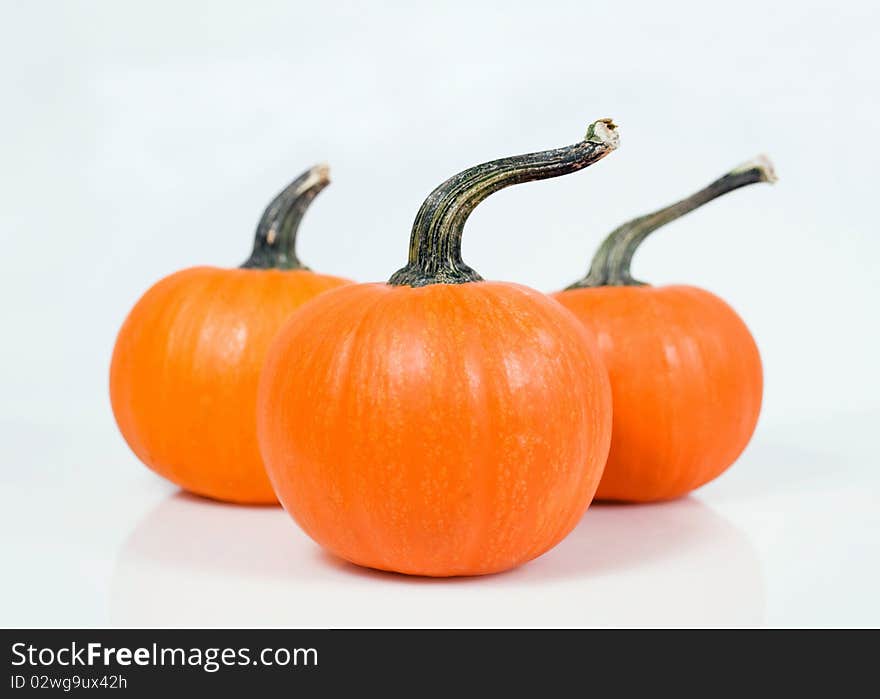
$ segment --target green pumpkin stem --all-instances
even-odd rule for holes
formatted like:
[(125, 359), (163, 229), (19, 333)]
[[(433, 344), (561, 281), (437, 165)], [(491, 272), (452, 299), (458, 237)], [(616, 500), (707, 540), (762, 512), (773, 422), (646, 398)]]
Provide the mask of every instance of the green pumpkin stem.
[(588, 275), (566, 288), (570, 289), (606, 286), (639, 286), (646, 284), (631, 277), (631, 264), (634, 253), (645, 239), (655, 230), (723, 195), (741, 187), (760, 182), (774, 183), (777, 179), (771, 161), (765, 156), (759, 156), (732, 170), (693, 195), (660, 210), (634, 219), (618, 227), (604, 240), (594, 257)]
[(417, 287), (440, 283), (457, 284), (483, 280), (479, 274), (462, 261), (461, 252), (462, 233), (467, 219), (477, 205), (493, 193), (511, 185), (568, 174), (584, 168), (603, 158), (618, 146), (617, 128), (610, 119), (602, 119), (591, 124), (584, 139), (576, 144), (553, 150), (505, 158), (475, 166), (454, 176), (436, 188), (427, 198), (418, 212), (411, 233), (408, 264), (394, 274), (389, 281), (391, 285)]
[(274, 198), (266, 208), (259, 222), (251, 255), (240, 268), (261, 269), (307, 270), (297, 256), (296, 247), (297, 233), (304, 214), (313, 200), (330, 183), (329, 168), (325, 163), (313, 167), (301, 174)]

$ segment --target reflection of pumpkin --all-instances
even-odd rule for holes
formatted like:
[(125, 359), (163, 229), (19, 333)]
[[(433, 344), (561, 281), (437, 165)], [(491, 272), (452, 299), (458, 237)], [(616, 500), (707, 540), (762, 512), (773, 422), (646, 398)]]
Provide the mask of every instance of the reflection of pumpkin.
[(725, 302), (706, 291), (691, 286), (650, 287), (630, 277), (630, 262), (637, 247), (652, 231), (720, 195), (747, 184), (775, 180), (770, 162), (760, 159), (732, 171), (692, 197), (621, 226), (601, 245), (586, 278), (553, 296), (576, 314), (597, 340), (611, 380), (614, 407), (612, 444), (608, 461), (596, 498), (631, 501), (649, 501), (678, 497), (710, 481), (728, 468), (745, 448), (756, 426), (762, 398), (762, 370), (758, 349), (745, 324)]
[[(592, 506), (573, 532), (551, 552), (531, 564), (493, 580), (491, 586), (470, 586), (466, 591), (476, 604), (457, 604), (458, 589), (427, 589), (420, 584), (403, 584), (394, 576), (361, 569), (317, 554), (311, 542), (295, 528), (278, 508), (231, 507), (179, 493), (166, 498), (140, 520), (115, 557), (109, 592), (110, 625), (128, 627), (331, 627), (539, 627), (624, 626), (705, 627), (753, 626), (763, 624), (764, 588), (761, 565), (749, 538), (711, 508), (693, 497), (637, 507)], [(552, 594), (537, 594), (550, 586)]]
[(110, 388), (113, 411), (122, 434), (136, 455), (151, 469), (189, 491), (216, 499), (252, 503), (273, 503), (277, 501), (262, 465), (255, 436), (255, 402), (259, 372), (268, 346), (283, 323), (298, 306), (327, 289), (345, 284), (346, 280), (311, 272), (301, 265), (295, 254), (296, 231), (307, 206), (329, 181), (326, 166), (316, 167), (297, 178), (268, 206), (260, 222), (252, 256), (239, 270), (197, 266), (168, 276), (149, 289), (134, 307), (119, 332), (111, 365)]
[(258, 433), (265, 464), (282, 504), (312, 538), (341, 557), (364, 566), (431, 576), (480, 574), (502, 571), (534, 558), (556, 544), (576, 525), (592, 498), (606, 457), (610, 433), (610, 395), (605, 371), (588, 336), (574, 317), (545, 295), (518, 285), (485, 281), (461, 260), (461, 233), (470, 211), (487, 196), (511, 184), (566, 174), (589, 165), (610, 152), (617, 143), (613, 124), (598, 122), (582, 142), (567, 148), (499, 160), (464, 171), (438, 187), (423, 204), (412, 230), (409, 263), (385, 284), (354, 285), (329, 292), (301, 309), (289, 321), (270, 350), (262, 375), (258, 404)]

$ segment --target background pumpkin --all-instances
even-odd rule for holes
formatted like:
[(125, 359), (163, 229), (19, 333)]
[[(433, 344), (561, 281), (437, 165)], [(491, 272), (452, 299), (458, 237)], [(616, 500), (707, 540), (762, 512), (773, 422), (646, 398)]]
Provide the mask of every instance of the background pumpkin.
[(384, 284), (362, 284), (331, 291), (295, 313), (272, 346), (262, 373), (258, 404), (258, 433), (265, 464), (282, 504), (313, 539), (340, 557), (361, 565), (398, 572), (435, 576), (486, 574), (507, 569), (536, 557), (560, 541), (574, 527), (591, 501), (606, 457), (610, 436), (610, 394), (606, 375), (594, 345), (578, 321), (547, 296), (520, 285), (485, 281), (461, 260), (461, 234), (469, 213), (487, 196), (509, 185), (571, 173), (600, 159), (617, 147), (615, 126), (607, 120), (592, 124), (584, 141), (570, 147), (494, 161), (463, 171), (436, 188), (422, 206), (413, 225), (408, 264)]
[(119, 332), (113, 354), (110, 375), (110, 395), (115, 418), (126, 441), (141, 461), (159, 474), (187, 490), (208, 497), (240, 503), (277, 503), (261, 462), (255, 434), (255, 402), (260, 368), (272, 338), (295, 309), (323, 291), (348, 283), (345, 279), (314, 273), (302, 265), (295, 252), (297, 229), (310, 202), (329, 182), (328, 168), (321, 164), (300, 175), (267, 206), (258, 226), (252, 255), (239, 269), (196, 267), (171, 274), (149, 289), (133, 308)]
[(572, 311), (595, 337), (610, 375), (614, 408), (612, 445), (596, 498), (629, 501), (652, 501), (679, 497), (717, 477), (735, 461), (749, 441), (758, 420), (762, 395), (762, 369), (758, 349), (745, 323), (723, 300), (704, 290), (689, 286), (652, 287), (631, 278), (630, 265), (634, 252), (651, 232), (725, 193), (753, 183), (776, 181), (771, 163), (763, 157), (740, 166), (687, 199), (622, 225), (607, 237), (594, 258), (588, 276), (553, 296)]

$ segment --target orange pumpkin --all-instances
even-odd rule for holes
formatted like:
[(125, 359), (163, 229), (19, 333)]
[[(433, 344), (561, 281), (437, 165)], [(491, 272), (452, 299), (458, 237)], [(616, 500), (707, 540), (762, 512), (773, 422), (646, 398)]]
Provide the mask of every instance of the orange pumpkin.
[(545, 295), (519, 285), (485, 281), (461, 259), (461, 233), (468, 215), (485, 197), (511, 184), (567, 174), (597, 161), (616, 146), (615, 126), (606, 120), (592, 125), (584, 141), (566, 148), (498, 160), (466, 170), (438, 187), (424, 202), (413, 226), (408, 264), (385, 283), (355, 285), (331, 291), (294, 314), (270, 349), (261, 379), (258, 402), (258, 435), (267, 470), (283, 506), (312, 538), (338, 556), (362, 566), (428, 576), (476, 575), (503, 571), (538, 556), (561, 540), (578, 522), (592, 498), (604, 464), (610, 437), (610, 395), (606, 373), (592, 341), (574, 317)]
[(259, 373), (270, 342), (294, 310), (323, 291), (348, 283), (346, 279), (311, 272), (299, 262), (295, 250), (297, 229), (308, 205), (329, 182), (327, 166), (317, 166), (299, 176), (269, 204), (259, 224), (253, 254), (240, 268), (193, 267), (168, 276), (149, 289), (130, 312), (119, 333), (113, 353), (110, 375), (110, 392), (113, 411), (124, 438), (140, 460), (163, 477), (196, 494), (237, 503), (278, 503), (260, 459), (255, 430), (255, 405)]
[(653, 501), (679, 497), (717, 477), (736, 460), (749, 441), (757, 424), (762, 398), (762, 365), (757, 347), (745, 323), (723, 300), (704, 290), (689, 286), (652, 287), (631, 278), (630, 265), (635, 250), (652, 231), (717, 197), (745, 185), (776, 180), (770, 162), (761, 157), (734, 170), (687, 199), (619, 227), (603, 242), (586, 277), (553, 297), (573, 312), (596, 339), (610, 375), (614, 408), (612, 445), (596, 498), (625, 501)]

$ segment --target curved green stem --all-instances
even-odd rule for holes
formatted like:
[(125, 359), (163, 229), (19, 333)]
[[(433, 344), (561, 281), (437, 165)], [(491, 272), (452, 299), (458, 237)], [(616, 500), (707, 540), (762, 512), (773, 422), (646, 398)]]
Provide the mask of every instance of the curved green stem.
[(633, 278), (630, 271), (633, 255), (640, 245), (652, 232), (709, 202), (727, 193), (744, 186), (760, 182), (776, 182), (776, 176), (771, 162), (764, 156), (759, 156), (753, 160), (740, 165), (695, 194), (674, 204), (647, 215), (636, 218), (618, 227), (604, 240), (593, 259), (589, 272), (584, 278), (566, 288), (571, 289), (604, 286), (645, 285)]
[(297, 233), (304, 214), (313, 200), (329, 183), (329, 167), (325, 164), (319, 164), (309, 169), (295, 179), (271, 201), (264, 211), (257, 228), (253, 250), (250, 257), (242, 264), (240, 268), (300, 270), (307, 270), (298, 257), (296, 251)]
[(584, 168), (601, 159), (618, 146), (617, 128), (610, 119), (602, 119), (591, 124), (583, 141), (573, 145), (553, 150), (505, 158), (478, 165), (453, 176), (434, 190), (424, 202), (417, 215), (411, 233), (408, 264), (394, 274), (389, 281), (391, 285), (419, 287), (438, 283), (457, 284), (483, 280), (480, 275), (462, 261), (461, 254), (462, 233), (467, 219), (478, 204), (495, 192), (515, 184), (564, 175)]

